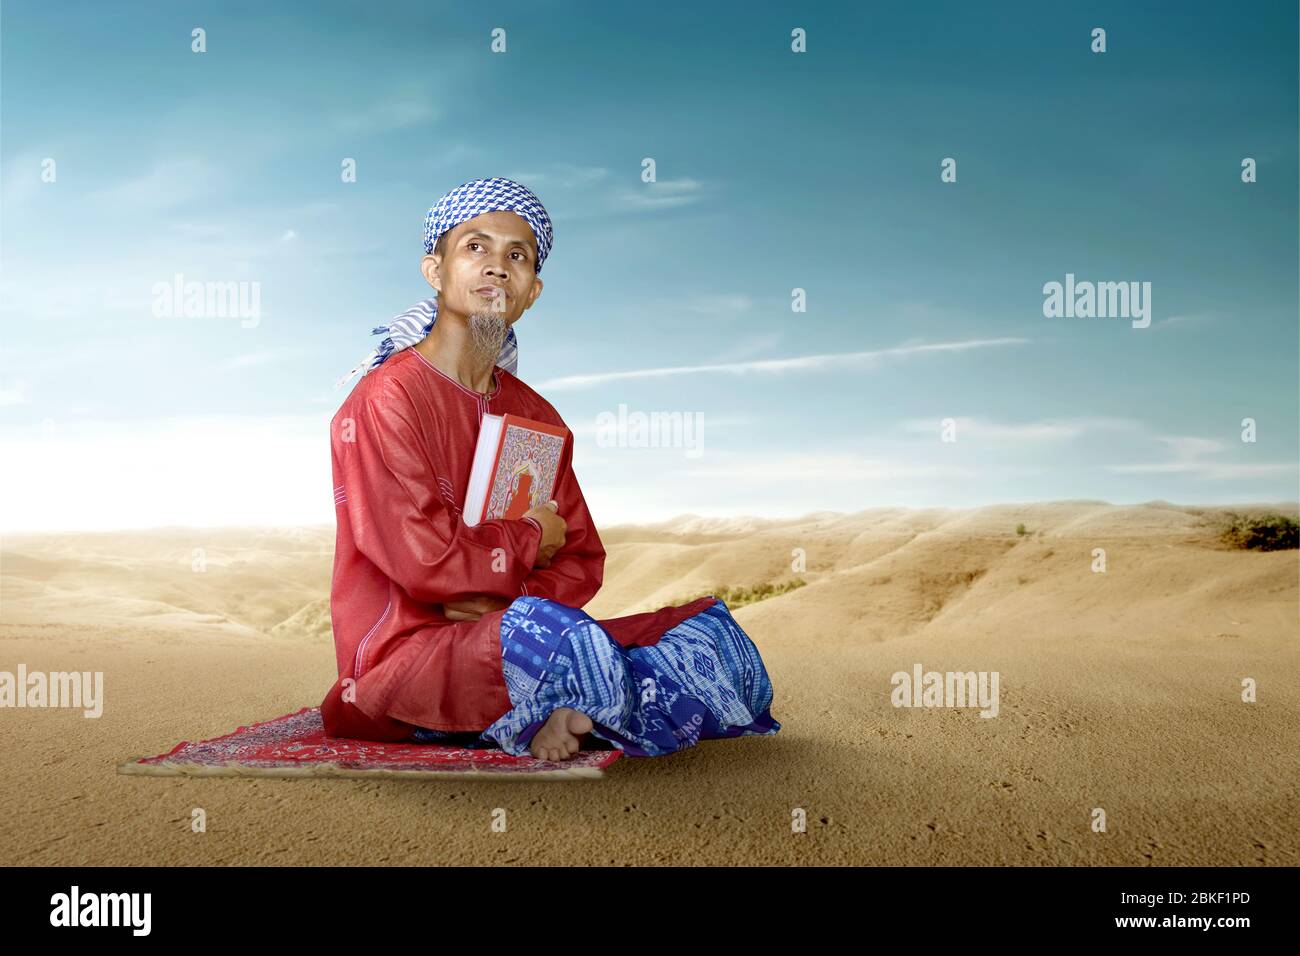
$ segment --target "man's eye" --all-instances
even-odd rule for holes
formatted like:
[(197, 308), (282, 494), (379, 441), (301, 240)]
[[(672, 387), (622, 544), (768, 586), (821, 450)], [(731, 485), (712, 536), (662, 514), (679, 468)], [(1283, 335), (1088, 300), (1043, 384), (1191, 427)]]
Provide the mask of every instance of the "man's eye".
[[(465, 248), (472, 249), (477, 246), (481, 246), (481, 244), (476, 241), (470, 241)], [(521, 257), (521, 261), (526, 261), (527, 258), (527, 254), (519, 250), (515, 250), (515, 254), (517, 254)]]

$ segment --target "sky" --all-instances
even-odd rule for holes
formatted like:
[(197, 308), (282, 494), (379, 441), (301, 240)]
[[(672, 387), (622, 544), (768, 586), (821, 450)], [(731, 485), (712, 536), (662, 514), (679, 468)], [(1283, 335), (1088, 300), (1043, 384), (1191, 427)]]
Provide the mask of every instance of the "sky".
[[(553, 218), (555, 237), (540, 298), (518, 322), (519, 376), (554, 405), (575, 435), (574, 468), (597, 525), (661, 521), (680, 514), (782, 517), (889, 506), (960, 508), (1057, 499), (1198, 504), (1296, 501), (1300, 496), (1297, 4), (1208, 4), (881, 4), (331, 3), (47, 3), (5, 0), (0, 22), (0, 532), (333, 523), (329, 422), (351, 387), (333, 384), (379, 342), (370, 330), (431, 293), (419, 273), (424, 213), (444, 192), (470, 179), (502, 175), (532, 188)], [(1045, 316), (1046, 284), (1136, 282), (1149, 317)], [(186, 314), (159, 302), (178, 275), (183, 282), (234, 283), (248, 295), (243, 315)], [(609, 432), (620, 411), (692, 423), (687, 432)], [(1242, 182), (1243, 159), (1254, 159), (1256, 182)]]

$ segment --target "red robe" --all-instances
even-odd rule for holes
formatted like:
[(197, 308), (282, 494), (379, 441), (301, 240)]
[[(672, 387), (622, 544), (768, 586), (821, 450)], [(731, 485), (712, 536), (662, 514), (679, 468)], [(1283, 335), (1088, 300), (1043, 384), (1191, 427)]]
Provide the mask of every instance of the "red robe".
[[(602, 586), (605, 552), (572, 469), (573, 433), (567, 434), (553, 496), (567, 525), (566, 541), (545, 570), (531, 568), (541, 539), (540, 525), (532, 519), (496, 519), (470, 528), (460, 519), (482, 415), (511, 413), (568, 428), (553, 407), (522, 381), (497, 366), (493, 391), (483, 396), (445, 375), (411, 347), (397, 353), (359, 381), (330, 423), (337, 526), (331, 593), (331, 613), (339, 678), (321, 703), (324, 730), (331, 736), (384, 741), (404, 740), (416, 726), (449, 731), (481, 731), (512, 708), (501, 667), (500, 624), (504, 609), (485, 614), (476, 621), (450, 621), (441, 603), (487, 594), (509, 601), (523, 595), (544, 597), (580, 609)], [(623, 646), (653, 644), (670, 628), (713, 603), (709, 596), (684, 605), (599, 622)]]

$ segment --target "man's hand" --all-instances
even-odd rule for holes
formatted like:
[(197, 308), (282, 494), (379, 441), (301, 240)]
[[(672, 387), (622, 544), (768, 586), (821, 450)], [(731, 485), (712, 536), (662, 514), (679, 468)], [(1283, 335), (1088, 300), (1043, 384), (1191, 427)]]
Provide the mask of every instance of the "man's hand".
[[(558, 503), (552, 500), (545, 505), (529, 510), (526, 515), (537, 520), (542, 528), (542, 534), (533, 568), (544, 568), (549, 566), (551, 557), (566, 544), (567, 524), (557, 513)], [(471, 598), (453, 602), (443, 602), (444, 615), (454, 621), (476, 621), (484, 614), (508, 607), (512, 601), (487, 595), (477, 595)]]
[(478, 595), (471, 598), (453, 602), (445, 602), (443, 606), (445, 616), (454, 621), (469, 621), (478, 620), (483, 614), (508, 607), (512, 602), (504, 599), (487, 595)]
[(534, 564), (535, 569), (549, 566), (552, 556), (566, 544), (567, 524), (563, 518), (558, 515), (558, 503), (552, 499), (544, 505), (529, 510), (524, 517), (531, 517), (538, 521), (542, 528), (542, 535)]

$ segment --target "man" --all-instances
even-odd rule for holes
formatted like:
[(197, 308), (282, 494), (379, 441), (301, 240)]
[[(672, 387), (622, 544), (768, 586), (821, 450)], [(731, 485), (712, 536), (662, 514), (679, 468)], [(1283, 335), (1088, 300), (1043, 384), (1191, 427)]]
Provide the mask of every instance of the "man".
[(339, 678), (320, 705), (326, 732), (333, 736), (385, 741), (428, 740), (468, 730), (512, 753), (552, 760), (571, 758), (589, 732), (636, 756), (668, 753), (709, 737), (775, 733), (781, 726), (770, 717), (771, 687), (757, 651), (720, 601), (712, 598), (597, 623), (580, 610), (602, 585), (605, 552), (572, 469), (573, 435), (567, 434), (551, 502), (521, 515), (468, 526), (460, 519), (482, 415), (510, 413), (565, 427), (556, 409), (513, 374), (513, 325), (536, 300), (544, 287), (538, 274), (554, 240), (550, 219), (537, 197), (517, 182), (495, 178), (464, 183), (438, 201), (426, 217), (422, 275), (439, 294), (376, 332), (391, 333), (362, 364), (363, 375), (330, 424), (337, 525), (331, 608)]

